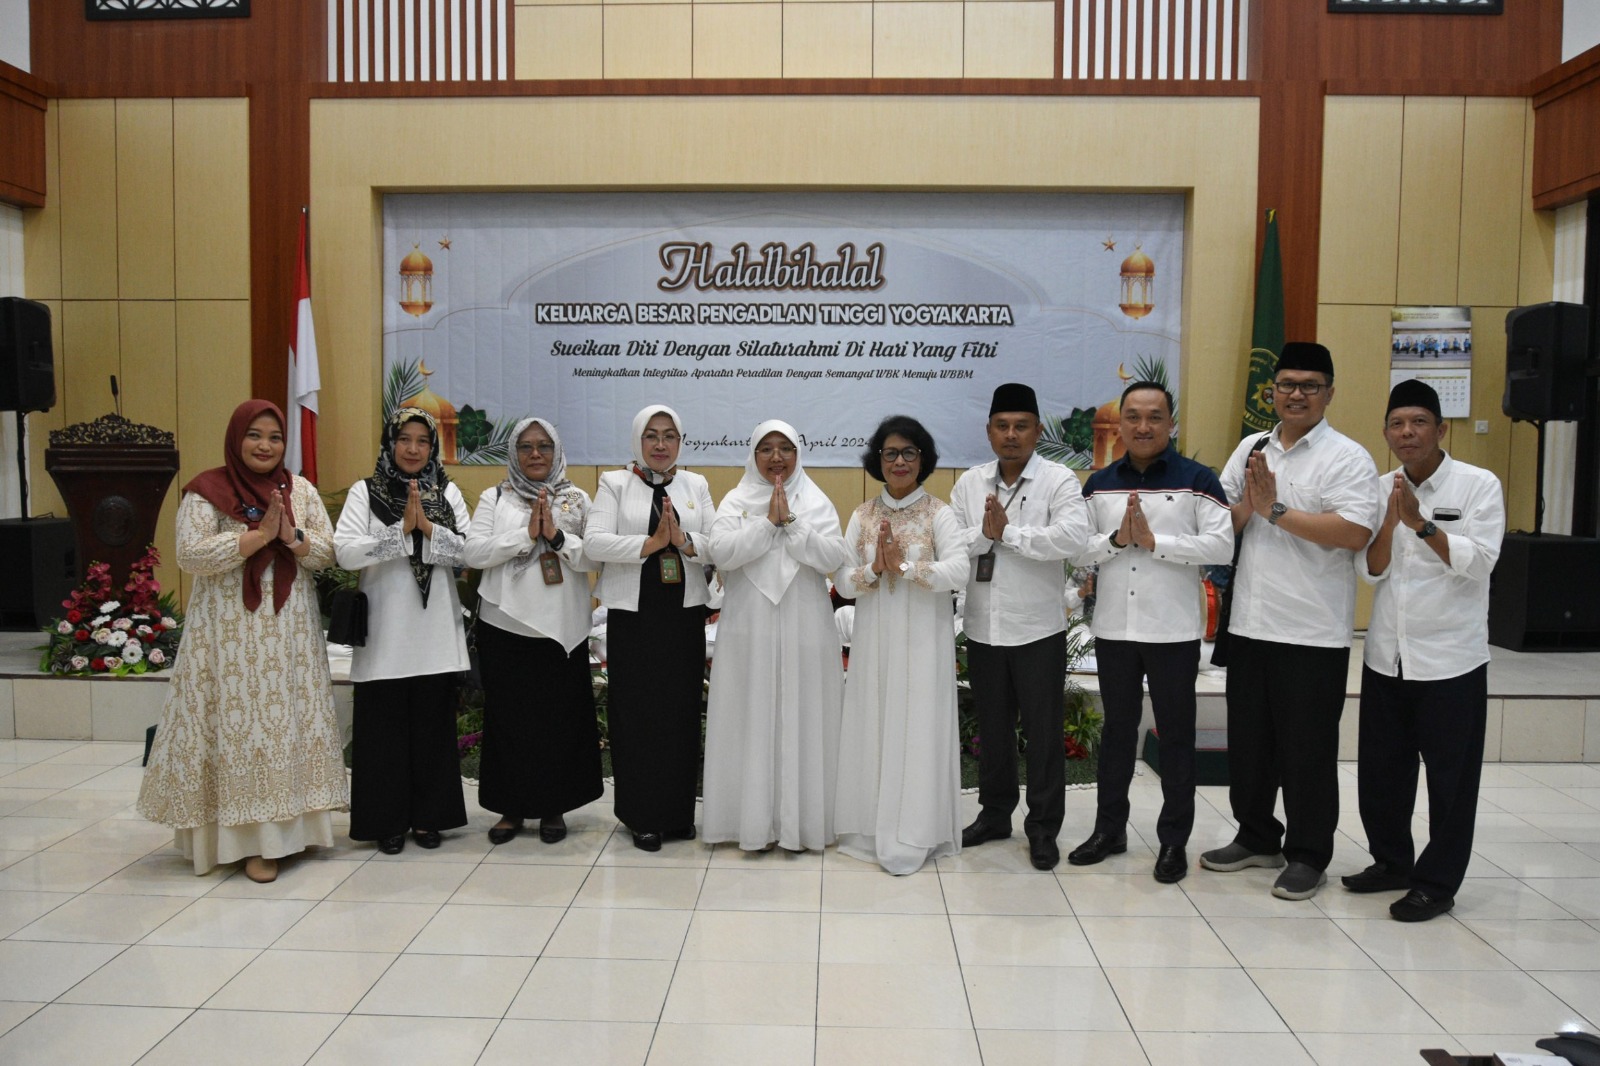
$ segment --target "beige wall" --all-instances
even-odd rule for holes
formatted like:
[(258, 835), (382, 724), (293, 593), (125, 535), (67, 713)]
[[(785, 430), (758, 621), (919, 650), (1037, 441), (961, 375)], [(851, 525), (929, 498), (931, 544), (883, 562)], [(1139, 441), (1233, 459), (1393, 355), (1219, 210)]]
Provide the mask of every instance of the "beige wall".
[[(314, 101), (312, 112), (312, 211), (317, 224), (311, 264), (323, 379), (324, 461), (327, 485), (343, 485), (370, 472), (380, 403), (381, 191), (468, 189), (769, 188), (1186, 190), (1189, 194), (1183, 367), (1186, 450), (1219, 464), (1235, 440), (1248, 338), (1254, 233), (1257, 105), (1254, 99), (700, 97), (430, 101)], [(860, 470), (812, 471), (845, 515), (873, 490)], [(469, 496), (499, 476), (491, 469), (456, 468)], [(737, 470), (710, 470), (714, 494), (733, 486)], [(591, 468), (574, 470), (574, 480), (592, 490), (597, 474)], [(945, 493), (954, 473), (942, 470), (928, 487)]]
[(245, 99), (54, 100), (47, 114), (47, 207), (25, 213), (25, 294), (51, 307), (58, 403), (50, 413), (30, 415), (31, 512), (65, 514), (65, 508), (43, 466), (49, 431), (113, 411), (108, 375), (119, 378), (125, 417), (176, 432), (182, 467), (163, 508), (156, 539), (165, 561), (157, 576), (165, 589), (177, 588), (173, 524), (181, 483), (220, 461), (223, 430), (233, 407), (248, 396), (250, 377), (248, 176), (248, 111)]
[(821, 2), (742, 0), (707, 2), (576, 0), (516, 0), (514, 34), (516, 77), (523, 79), (658, 78), (1048, 78), (1054, 74), (1055, 0), (852, 0)]

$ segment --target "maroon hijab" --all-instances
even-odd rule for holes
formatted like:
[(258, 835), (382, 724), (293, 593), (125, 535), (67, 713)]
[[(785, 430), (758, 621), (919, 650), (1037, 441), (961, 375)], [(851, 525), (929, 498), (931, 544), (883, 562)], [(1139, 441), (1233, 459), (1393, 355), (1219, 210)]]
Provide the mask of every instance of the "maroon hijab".
[[(290, 494), (292, 477), (281, 464), (269, 474), (254, 473), (243, 459), (242, 450), (248, 428), (259, 417), (267, 413), (277, 420), (281, 431), (285, 426), (283, 414), (274, 403), (254, 398), (238, 406), (229, 420), (225, 438), (225, 465), (202, 472), (184, 486), (183, 491), (198, 493), (220, 511), (252, 529), (257, 529), (273, 494), (281, 497), (285, 520), (294, 523)], [(255, 612), (262, 603), (262, 576), (271, 565), (274, 578), (274, 614), (282, 609), (299, 568), (290, 546), (275, 538), (244, 562), (243, 597), (247, 610)]]

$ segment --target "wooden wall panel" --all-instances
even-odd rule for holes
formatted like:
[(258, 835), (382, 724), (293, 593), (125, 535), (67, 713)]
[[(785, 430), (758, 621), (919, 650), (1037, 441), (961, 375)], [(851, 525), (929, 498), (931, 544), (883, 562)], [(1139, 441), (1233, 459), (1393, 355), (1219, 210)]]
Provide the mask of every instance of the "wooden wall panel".
[(1518, 248), (1525, 191), (1523, 147), (1525, 142), (1526, 100), (1519, 98), (1466, 98), (1461, 183), (1460, 262), (1457, 300), (1466, 305), (1513, 305), (1517, 300)]
[(111, 300), (117, 298), (116, 155), (115, 102), (110, 100), (73, 100), (60, 102), (59, 150), (60, 154), (62, 295), (66, 299)]
[(1327, 99), (1325, 119), (1325, 151), (1323, 160), (1319, 278), (1320, 303), (1394, 303), (1396, 297), (1404, 101), (1394, 97), (1339, 97)]
[[(131, 420), (176, 432), (178, 425), (178, 373), (176, 353), (176, 302), (168, 300), (122, 301), (119, 306), (122, 413)], [(178, 588), (179, 576), (175, 555), (175, 517), (181, 482), (170, 487), (157, 523), (156, 540), (163, 561), (155, 574), (163, 589)]]
[(1539, 208), (1552, 208), (1579, 201), (1600, 186), (1600, 140), (1593, 133), (1600, 125), (1600, 50), (1592, 49), (1566, 63), (1536, 83), (1533, 105), (1537, 112), (1537, 154), (1532, 186), (1535, 203)]
[(65, 381), (58, 381), (57, 401), (67, 424), (95, 419), (113, 409), (108, 377), (121, 372), (120, 329), (117, 301), (67, 300), (62, 305), (62, 358), (65, 370)]
[(0, 61), (0, 201), (22, 207), (39, 207), (46, 199), (45, 131), (47, 103), (45, 83), (29, 73)]
[(43, 301), (59, 300), (62, 292), (59, 135), (60, 102), (52, 101), (47, 110), (44, 130), (46, 159), (46, 198), (42, 207), (24, 213), (24, 239), (23, 244), (25, 291), (32, 298)]
[(1537, 199), (1530, 194), (1535, 164), (1534, 120), (1531, 100), (1526, 106), (1524, 146), (1524, 184), (1521, 198), (1521, 252), (1519, 256), (1519, 268), (1517, 305), (1550, 301), (1554, 283), (1555, 231), (1555, 211), (1540, 210)]
[[(175, 207), (173, 221), (175, 248), (176, 293), (180, 299), (249, 299), (251, 292), (250, 180), (248, 114), (245, 100), (178, 100), (174, 106)], [(290, 311), (286, 304), (283, 313), (286, 320)]]
[[(246, 301), (194, 301), (176, 303), (175, 353), (177, 390), (177, 439), (180, 452), (180, 472), (174, 484), (178, 487), (203, 470), (221, 464), (224, 457), (223, 445), (227, 422), (236, 406), (250, 397), (250, 307)], [(192, 579), (183, 575), (183, 594), (186, 599)]]
[(1401, 304), (1452, 305), (1457, 302), (1457, 270), (1460, 236), (1464, 100), (1459, 97), (1409, 97), (1404, 99), (1404, 124), (1402, 133), (1397, 296)]
[(118, 293), (125, 300), (166, 300), (174, 297), (173, 234), (174, 188), (173, 155), (173, 101), (165, 100), (120, 100), (116, 102), (116, 174)]

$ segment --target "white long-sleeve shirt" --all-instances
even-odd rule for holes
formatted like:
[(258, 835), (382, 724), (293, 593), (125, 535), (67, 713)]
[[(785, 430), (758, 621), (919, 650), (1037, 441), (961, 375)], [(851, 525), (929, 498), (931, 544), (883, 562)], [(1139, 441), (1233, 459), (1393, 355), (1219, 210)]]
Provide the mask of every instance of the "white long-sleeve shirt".
[[(537, 555), (544, 550), (527, 534), (532, 512), (528, 502), (515, 493), (494, 486), (482, 493), (468, 529), (465, 554), (465, 564), (483, 570), (479, 588), (481, 599), (479, 619), (516, 635), (554, 639), (569, 653), (587, 638), (591, 622), (590, 587), (585, 574), (594, 568), (584, 557), (582, 537), (565, 531), (561, 548), (556, 551), (563, 574), (562, 584), (545, 585)], [(526, 550), (536, 555), (519, 567), (516, 560)], [(574, 487), (573, 492), (587, 505), (587, 495)]]
[[(1376, 589), (1364, 651), (1364, 665), (1385, 676), (1427, 681), (1457, 677), (1488, 661), (1488, 605), (1490, 576), (1500, 553), (1506, 523), (1502, 487), (1493, 473), (1446, 456), (1437, 470), (1423, 483), (1413, 486), (1422, 515), (1448, 539), (1450, 561), (1447, 565), (1429, 545), (1403, 524), (1394, 529), (1389, 567), (1373, 576), (1361, 558), (1360, 572)], [(1393, 471), (1378, 478), (1378, 491), (1386, 496), (1395, 483)]]
[[(588, 559), (603, 564), (594, 595), (608, 608), (636, 612), (643, 564), (640, 553), (648, 537), (654, 496), (653, 488), (627, 468), (603, 473), (585, 525), (584, 549)], [(680, 469), (666, 489), (681, 528), (693, 539), (695, 555), (682, 557), (685, 568), (714, 564), (710, 532), (715, 510), (705, 477)], [(684, 607), (707, 604), (709, 583), (699, 577), (701, 570), (693, 569), (684, 583)]]

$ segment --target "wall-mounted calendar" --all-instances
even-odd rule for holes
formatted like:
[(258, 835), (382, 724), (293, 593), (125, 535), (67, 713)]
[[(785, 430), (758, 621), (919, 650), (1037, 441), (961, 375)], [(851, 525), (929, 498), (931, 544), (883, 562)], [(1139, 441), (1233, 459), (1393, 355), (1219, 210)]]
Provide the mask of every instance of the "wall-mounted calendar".
[(1432, 386), (1439, 395), (1443, 418), (1468, 418), (1471, 411), (1471, 373), (1473, 350), (1470, 307), (1394, 307), (1391, 314), (1391, 386), (1407, 379), (1421, 380)]

